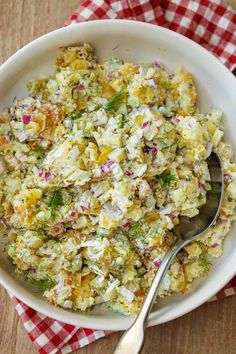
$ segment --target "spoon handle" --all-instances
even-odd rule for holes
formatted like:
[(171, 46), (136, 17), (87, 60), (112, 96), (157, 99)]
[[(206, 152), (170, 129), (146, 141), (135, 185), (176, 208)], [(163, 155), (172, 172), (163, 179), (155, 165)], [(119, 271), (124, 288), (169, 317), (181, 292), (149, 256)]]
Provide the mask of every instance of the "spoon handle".
[(180, 237), (175, 244), (167, 253), (164, 257), (160, 266), (155, 276), (152, 284), (139, 314), (134, 322), (131, 326), (122, 336), (114, 353), (115, 354), (137, 354), (141, 352), (143, 346), (145, 329), (147, 324), (148, 317), (156, 297), (158, 290), (159, 290), (164, 277), (167, 272), (172, 261), (174, 257), (183, 246), (184, 242)]

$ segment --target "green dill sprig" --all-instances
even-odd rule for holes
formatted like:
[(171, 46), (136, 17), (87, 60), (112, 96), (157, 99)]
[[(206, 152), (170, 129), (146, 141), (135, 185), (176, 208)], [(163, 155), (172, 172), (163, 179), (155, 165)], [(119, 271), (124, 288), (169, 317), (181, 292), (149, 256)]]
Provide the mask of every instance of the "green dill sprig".
[(177, 181), (177, 176), (172, 174), (168, 172), (163, 172), (162, 174), (155, 176), (156, 181), (157, 180), (160, 180), (161, 182), (169, 184), (169, 183)]
[(203, 243), (200, 241), (197, 242), (197, 243), (199, 247), (200, 247), (202, 252), (206, 252), (207, 248), (207, 246)]
[(141, 222), (139, 221), (132, 223), (129, 233), (129, 235), (133, 237), (137, 237), (140, 236), (141, 230)]
[(120, 104), (124, 101), (126, 97), (126, 93), (124, 91), (120, 91), (120, 92), (110, 98), (110, 99), (107, 103), (104, 108), (107, 111), (111, 111), (117, 109)]
[(202, 269), (204, 275), (205, 275), (209, 272), (211, 265), (211, 263), (207, 260), (205, 256), (200, 256), (199, 259), (198, 264), (199, 262), (199, 264)]
[(53, 212), (59, 205), (63, 205), (63, 200), (61, 191), (56, 191), (56, 192), (52, 198), (49, 205), (51, 208)]
[(45, 291), (46, 290), (53, 288), (56, 284), (56, 282), (50, 279), (42, 279), (38, 280), (34, 279), (30, 279), (30, 283), (36, 286), (40, 289)]
[(73, 114), (69, 115), (69, 118), (73, 120), (76, 120), (80, 118), (82, 114), (80, 113), (71, 113)]

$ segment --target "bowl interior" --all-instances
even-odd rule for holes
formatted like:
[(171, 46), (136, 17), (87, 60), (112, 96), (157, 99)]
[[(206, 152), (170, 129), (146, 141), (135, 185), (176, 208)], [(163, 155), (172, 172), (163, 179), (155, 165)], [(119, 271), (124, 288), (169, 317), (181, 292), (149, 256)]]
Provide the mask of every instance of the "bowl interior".
[[(212, 56), (208, 52), (191, 41), (171, 31), (159, 27), (138, 22), (117, 20), (105, 20), (75, 25), (55, 31), (36, 40), (25, 47), (8, 60), (0, 69), (0, 109), (12, 104), (14, 97), (20, 97), (26, 94), (26, 84), (29, 79), (49, 74), (53, 71), (53, 65), (57, 52), (58, 47), (83, 42), (88, 42), (96, 49), (96, 53), (99, 59), (104, 59), (110, 56), (115, 56), (126, 60), (140, 63), (158, 61), (165, 64), (166, 68), (174, 70), (179, 64), (192, 73), (198, 89), (198, 107), (204, 112), (215, 106), (224, 111), (226, 132), (225, 139), (236, 148), (236, 141), (233, 136), (236, 129), (236, 121), (235, 117), (236, 105), (235, 95), (236, 89), (236, 80), (230, 72)], [(2, 284), (24, 302), (42, 313), (71, 324), (92, 328), (113, 330), (127, 328), (133, 320), (132, 316), (128, 317), (111, 312), (103, 305), (97, 306), (88, 314), (78, 312), (74, 313), (53, 306), (47, 303), (36, 289), (22, 280), (18, 279), (4, 253), (4, 244), (6, 240), (1, 240), (0, 255), (0, 280)], [(236, 224), (226, 238), (224, 255), (218, 260), (213, 262), (213, 267), (208, 277), (194, 282), (193, 290), (183, 295), (175, 295), (160, 301), (153, 309), (150, 318), (149, 325), (161, 323), (175, 318), (197, 307), (218, 291), (236, 272), (236, 247), (235, 238)]]

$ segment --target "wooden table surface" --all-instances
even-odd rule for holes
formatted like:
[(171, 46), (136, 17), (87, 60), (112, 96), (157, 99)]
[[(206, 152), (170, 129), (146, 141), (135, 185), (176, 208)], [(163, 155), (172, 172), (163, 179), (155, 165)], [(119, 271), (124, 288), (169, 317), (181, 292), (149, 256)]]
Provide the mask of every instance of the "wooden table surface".
[[(194, 311), (178, 319), (162, 325), (147, 329), (145, 346), (142, 354), (236, 354), (236, 295), (219, 301), (205, 304)], [(0, 0), (0, 64), (17, 50), (27, 43), (39, 36), (56, 28), (60, 27), (63, 23), (78, 6), (82, 1), (78, 0)], [(28, 338), (26, 333), (22, 326), (11, 302), (5, 290), (0, 286), (0, 354), (36, 354), (37, 352), (35, 348)], [(120, 337), (121, 333), (114, 333), (108, 337), (100, 340), (74, 353), (82, 354), (108, 354), (112, 353)], [(229, 1), (236, 9), (236, 0)]]

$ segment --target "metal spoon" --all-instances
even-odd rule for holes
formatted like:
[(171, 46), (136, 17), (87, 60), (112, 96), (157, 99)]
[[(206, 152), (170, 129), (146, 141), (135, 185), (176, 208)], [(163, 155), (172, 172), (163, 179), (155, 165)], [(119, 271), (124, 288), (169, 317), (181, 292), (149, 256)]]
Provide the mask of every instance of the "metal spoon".
[(211, 178), (211, 185), (212, 189), (207, 193), (207, 203), (201, 207), (198, 215), (192, 218), (184, 217), (180, 217), (180, 222), (173, 230), (177, 237), (177, 241), (166, 254), (155, 276), (151, 287), (139, 314), (134, 322), (128, 330), (124, 333), (119, 342), (114, 354), (137, 354), (141, 352), (143, 346), (145, 330), (147, 323), (148, 317), (164, 277), (173, 259), (180, 250), (188, 244), (202, 236), (215, 222), (220, 210), (222, 201), (224, 188), (223, 177), (223, 171), (219, 157), (215, 152), (212, 152), (207, 161)]

